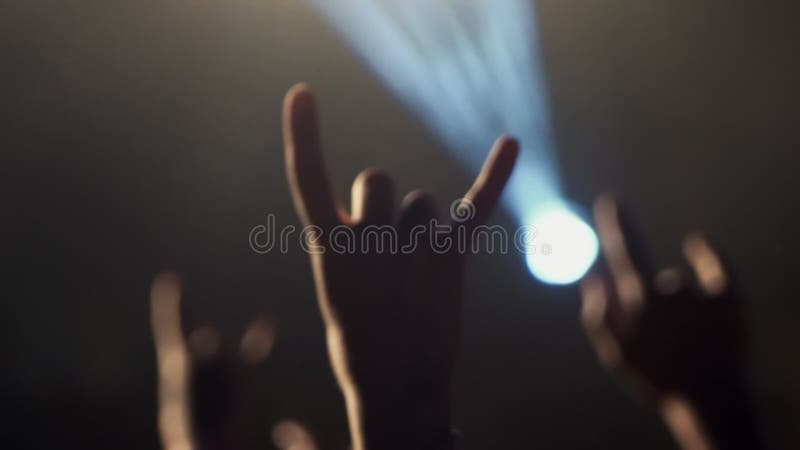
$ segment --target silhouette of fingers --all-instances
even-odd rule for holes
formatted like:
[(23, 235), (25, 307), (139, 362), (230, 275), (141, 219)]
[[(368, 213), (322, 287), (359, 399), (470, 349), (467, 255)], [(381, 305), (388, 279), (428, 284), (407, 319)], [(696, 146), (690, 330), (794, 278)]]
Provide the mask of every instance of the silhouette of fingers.
[(274, 321), (260, 318), (251, 322), (244, 331), (239, 344), (239, 352), (243, 361), (247, 365), (255, 365), (265, 360), (269, 355), (275, 342), (276, 334), (276, 327)]
[(287, 94), (284, 102), (283, 119), (283, 131), (284, 135), (286, 168), (293, 199), (302, 221), (306, 225), (315, 225), (327, 230), (339, 224), (339, 208), (331, 189), (326, 170), (320, 145), (317, 112), (313, 95), (305, 84), (299, 84), (292, 87)]
[(705, 238), (698, 234), (693, 233), (686, 236), (683, 242), (682, 248), (684, 254), (696, 276), (699, 284), (703, 291), (710, 296), (714, 297), (719, 296), (726, 290), (729, 284), (729, 278), (718, 255), (713, 249)]
[(584, 280), (581, 285), (582, 300), (581, 319), (584, 327), (602, 363), (608, 367), (615, 367), (621, 363), (621, 350), (619, 344), (620, 335), (623, 331), (624, 322), (625, 318), (619, 303), (611, 291), (604, 278), (596, 275), (591, 275)]
[(222, 346), (222, 337), (220, 331), (215, 328), (208, 326), (201, 326), (189, 333), (187, 339), (187, 346), (191, 358), (195, 361), (202, 362), (211, 360), (219, 356)]
[(644, 279), (647, 273), (645, 258), (641, 247), (635, 243), (634, 234), (630, 232), (630, 226), (616, 201), (609, 196), (602, 196), (596, 201), (594, 209), (595, 220), (604, 255), (612, 274), (617, 294), (624, 310), (628, 312), (635, 312), (645, 300), (646, 290)]
[(404, 251), (410, 250), (406, 248), (411, 244), (418, 248), (423, 246), (429, 247), (428, 239), (429, 235), (431, 222), (436, 216), (436, 203), (431, 195), (418, 189), (407, 194), (403, 200), (398, 221), (398, 231), (401, 244)]
[(673, 267), (670, 267), (659, 270), (656, 274), (653, 280), (653, 287), (658, 294), (664, 297), (679, 295), (682, 292), (687, 288), (683, 272), (677, 268)]
[(353, 221), (359, 223), (377, 225), (393, 224), (394, 206), (394, 183), (390, 176), (381, 170), (371, 168), (363, 171), (357, 176), (352, 186), (351, 215)]
[(519, 147), (517, 141), (511, 137), (503, 136), (496, 141), (491, 152), (487, 158), (480, 173), (462, 201), (462, 207), (473, 210), (469, 213), (468, 220), (463, 223), (471, 228), (483, 223), (492, 212), (512, 173), (519, 151)]

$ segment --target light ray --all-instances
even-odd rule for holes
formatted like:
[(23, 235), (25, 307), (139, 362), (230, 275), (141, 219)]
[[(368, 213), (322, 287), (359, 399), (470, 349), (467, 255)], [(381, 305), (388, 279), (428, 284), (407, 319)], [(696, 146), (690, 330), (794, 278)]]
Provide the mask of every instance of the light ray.
[[(476, 171), (495, 139), (502, 134), (510, 134), (520, 139), (522, 150), (518, 166), (508, 185), (504, 201), (520, 224), (540, 228), (540, 239), (527, 257), (528, 267), (537, 278), (548, 283), (571, 283), (582, 277), (597, 256), (597, 239), (593, 231), (563, 197), (559, 173), (555, 163), (547, 95), (539, 50), (534, 7), (527, 0), (309, 0), (341, 34), (390, 90), (421, 118), (463, 164)], [(543, 245), (549, 247), (550, 254), (539, 251)], [(557, 242), (545, 242), (548, 236)], [(553, 227), (564, 229), (554, 233)]]

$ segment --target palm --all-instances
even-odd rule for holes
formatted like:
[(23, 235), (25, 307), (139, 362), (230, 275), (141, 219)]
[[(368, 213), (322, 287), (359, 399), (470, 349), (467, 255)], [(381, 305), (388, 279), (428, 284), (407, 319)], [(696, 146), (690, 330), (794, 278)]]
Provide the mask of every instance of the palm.
[(661, 392), (690, 392), (702, 387), (694, 386), (700, 374), (708, 378), (716, 378), (729, 373), (740, 366), (738, 359), (742, 352), (742, 333), (741, 322), (733, 303), (729, 298), (708, 300), (699, 298), (687, 290), (675, 295), (654, 298), (648, 307), (644, 309), (635, 326), (638, 332), (624, 341), (622, 346), (633, 366)]
[(461, 284), (460, 266), (454, 255), (437, 255), (423, 248), (407, 255), (365, 254), (324, 256), (325, 266), (331, 269), (326, 271), (327, 278), (328, 304), (335, 316), (335, 327), (343, 332), (344, 346), (331, 348), (333, 360), (343, 359), (336, 364), (344, 363), (357, 381), (380, 374), (387, 384), (395, 385), (402, 380), (416, 380), (444, 385), (451, 371), (456, 348)]

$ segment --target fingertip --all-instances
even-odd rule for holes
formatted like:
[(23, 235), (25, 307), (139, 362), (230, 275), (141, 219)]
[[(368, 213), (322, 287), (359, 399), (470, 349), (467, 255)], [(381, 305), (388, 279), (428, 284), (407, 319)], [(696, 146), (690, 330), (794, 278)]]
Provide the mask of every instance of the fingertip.
[(417, 243), (418, 236), (413, 234), (419, 231), (412, 231), (419, 226), (426, 226), (422, 231), (424, 238), (427, 238), (429, 233), (433, 227), (433, 221), (435, 221), (437, 216), (437, 203), (434, 198), (429, 192), (419, 189), (410, 192), (404, 196), (401, 204), (398, 221), (398, 227), (404, 248), (407, 244), (412, 242)]
[(284, 100), (284, 118), (291, 121), (293, 125), (301, 115), (306, 115), (315, 111), (315, 97), (308, 84), (304, 83), (299, 83), (294, 85), (288, 90)]
[(503, 135), (495, 141), (493, 148), (494, 159), (498, 161), (502, 161), (507, 165), (513, 165), (520, 151), (519, 143), (513, 136), (507, 135)]
[(311, 90), (310, 85), (304, 82), (300, 82), (291, 86), (287, 92), (285, 97), (284, 104), (292, 104), (298, 101), (308, 101), (308, 99), (313, 98), (313, 94)]
[(495, 188), (502, 189), (509, 178), (514, 168), (519, 151), (519, 145), (517, 140), (508, 135), (504, 135), (497, 139), (491, 151), (477, 180), (477, 184), (481, 184), (485, 182), (491, 184), (496, 184)]
[(658, 293), (664, 296), (669, 296), (674, 295), (682, 290), (685, 285), (685, 277), (681, 270), (675, 267), (669, 267), (659, 270), (656, 274), (653, 281), (653, 286)]
[(503, 148), (503, 151), (512, 152), (516, 153), (519, 149), (519, 142), (513, 135), (506, 134), (499, 137), (495, 142), (495, 147)]
[(151, 289), (151, 297), (157, 301), (160, 299), (167, 298), (169, 299), (174, 298), (179, 299), (181, 295), (181, 283), (179, 277), (173, 272), (166, 271), (158, 274), (153, 281)]
[(371, 167), (360, 172), (355, 179), (353, 183), (353, 189), (354, 197), (362, 197), (365, 195), (379, 194), (379, 196), (383, 197), (394, 192), (394, 181), (390, 175), (385, 170), (377, 168)]
[(186, 344), (189, 355), (196, 361), (203, 362), (210, 361), (218, 355), (222, 347), (222, 336), (218, 329), (208, 326), (201, 326), (191, 331), (186, 339)]
[(708, 241), (702, 233), (696, 231), (692, 231), (687, 233), (683, 240), (682, 245), (682, 249), (684, 253), (687, 257), (692, 254), (698, 251), (702, 251), (705, 249), (710, 249), (710, 244), (709, 246)]
[(247, 326), (240, 339), (239, 346), (239, 352), (245, 364), (250, 365), (258, 364), (267, 358), (271, 352), (276, 338), (277, 330), (276, 322), (273, 319), (261, 317), (254, 320)]
[(357, 175), (355, 182), (360, 182), (369, 185), (393, 185), (393, 180), (386, 170), (375, 167), (370, 167), (363, 170)]
[(615, 263), (618, 258), (616, 257), (623, 245), (623, 237), (619, 226), (618, 215), (618, 204), (615, 198), (609, 194), (603, 194), (597, 198), (593, 206), (593, 214), (595, 224), (604, 254), (611, 264)]
[(609, 193), (604, 193), (596, 198), (593, 208), (593, 214), (596, 222), (600, 223), (607, 220), (608, 218), (616, 216), (618, 208), (618, 202), (615, 196)]
[(470, 220), (470, 224), (481, 224), (494, 208), (497, 202), (513, 172), (519, 150), (518, 142), (512, 136), (504, 135), (496, 140), (492, 149), (486, 159), (480, 172), (469, 190), (463, 198), (472, 202), (477, 213), (474, 218)]
[(436, 202), (432, 194), (422, 189), (416, 189), (405, 195), (401, 203), (401, 210), (420, 209), (431, 211), (437, 208)]
[(298, 152), (307, 152), (315, 147), (316, 135), (316, 122), (314, 98), (307, 84), (299, 83), (292, 86), (288, 91), (284, 99), (283, 110), (283, 130), (287, 162), (293, 164)]
[(368, 168), (358, 174), (352, 185), (352, 218), (356, 221), (364, 220), (382, 222), (388, 222), (393, 211), (395, 185), (392, 177), (384, 170), (377, 168)]
[(175, 273), (169, 272), (162, 272), (156, 276), (151, 287), (150, 300), (150, 316), (152, 332), (157, 342), (161, 342), (165, 339), (180, 339), (181, 319), (181, 283), (179, 278)]
[(436, 218), (437, 212), (437, 203), (434, 198), (429, 192), (419, 189), (410, 192), (406, 194), (401, 203), (400, 214), (400, 227), (411, 227), (423, 224)]
[(728, 281), (728, 277), (719, 257), (707, 240), (701, 233), (695, 232), (690, 232), (684, 239), (682, 245), (682, 249), (685, 256), (696, 275), (697, 279), (704, 291), (713, 296), (719, 295), (727, 289)]
[(606, 304), (605, 286), (602, 278), (598, 275), (593, 274), (586, 277), (581, 283), (580, 287), (581, 291), (582, 305), (581, 314), (585, 325), (598, 325), (602, 320)]
[(400, 218), (399, 225), (404, 233), (410, 228), (419, 225), (423, 225), (436, 218), (436, 212), (437, 206), (436, 201), (430, 193), (421, 189), (417, 189), (406, 194), (400, 206)]

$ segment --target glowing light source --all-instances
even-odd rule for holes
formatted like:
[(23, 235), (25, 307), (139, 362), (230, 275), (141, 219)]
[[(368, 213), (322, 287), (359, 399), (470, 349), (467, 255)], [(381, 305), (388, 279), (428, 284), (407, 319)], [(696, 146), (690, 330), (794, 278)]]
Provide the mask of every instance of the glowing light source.
[(568, 208), (563, 206), (545, 210), (532, 217), (530, 223), (535, 229), (535, 237), (532, 243), (532, 247), (526, 258), (530, 272), (543, 282), (555, 284), (566, 284), (574, 282), (581, 278), (590, 267), (594, 261), (598, 252), (599, 243), (594, 231), (575, 213)]
[(424, 123), (446, 143), (460, 161), (475, 171), (479, 168), (490, 146), (499, 135), (508, 133), (518, 138), (523, 146), (515, 173), (509, 182), (504, 199), (510, 210), (521, 223), (531, 224), (532, 217), (550, 237), (553, 247), (552, 255), (531, 256), (528, 261), (534, 275), (548, 283), (565, 283), (579, 279), (596, 258), (597, 246), (593, 231), (568, 208), (562, 208), (561, 215), (545, 209), (545, 204), (565, 203), (558, 171), (553, 157), (554, 151), (547, 96), (539, 52), (534, 11), (529, 0), (309, 0), (332, 23), (390, 90), (422, 118)]

